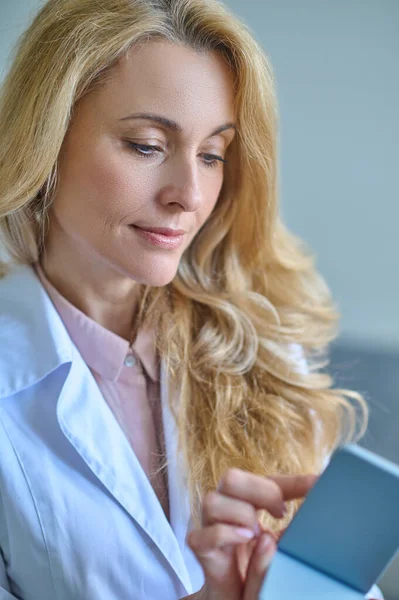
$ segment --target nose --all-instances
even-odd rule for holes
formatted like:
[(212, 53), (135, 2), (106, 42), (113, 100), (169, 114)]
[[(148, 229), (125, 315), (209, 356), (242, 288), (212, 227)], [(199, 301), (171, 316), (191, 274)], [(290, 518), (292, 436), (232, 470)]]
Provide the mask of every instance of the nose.
[(159, 201), (164, 206), (174, 206), (188, 212), (194, 212), (200, 208), (202, 201), (198, 169), (194, 162), (186, 158), (183, 160), (175, 161), (175, 164), (170, 166), (166, 175), (162, 188), (159, 193)]

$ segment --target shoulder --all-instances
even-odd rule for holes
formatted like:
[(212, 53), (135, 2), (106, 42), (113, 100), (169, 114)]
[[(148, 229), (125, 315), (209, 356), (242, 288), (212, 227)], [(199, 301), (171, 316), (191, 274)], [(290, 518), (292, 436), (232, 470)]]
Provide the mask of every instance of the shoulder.
[(0, 399), (14, 394), (42, 379), (59, 365), (71, 360), (73, 350), (71, 341), (57, 312), (31, 266), (23, 265), (14, 268), (0, 279), (0, 346), (2, 350), (0, 354)]
[(40, 292), (41, 286), (34, 272), (33, 268), (29, 265), (15, 265), (4, 268), (3, 265), (0, 269), (0, 316), (6, 314), (7, 310), (13, 313), (27, 306), (31, 299), (36, 296)]

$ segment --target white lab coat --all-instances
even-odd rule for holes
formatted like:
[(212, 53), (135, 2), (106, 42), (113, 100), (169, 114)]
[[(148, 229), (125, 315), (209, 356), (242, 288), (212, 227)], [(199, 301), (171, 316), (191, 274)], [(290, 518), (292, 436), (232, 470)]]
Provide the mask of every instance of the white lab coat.
[(167, 519), (151, 486), (123, 432), (103, 397), (93, 377), (70, 338), (52, 303), (30, 267), (20, 267), (0, 281), (0, 549), (0, 600), (22, 599), (27, 600), (175, 600), (199, 590), (204, 582), (202, 569), (185, 542), (190, 520), (188, 498), (176, 457), (174, 422), (168, 408), (165, 370), (161, 366), (161, 391), (166, 448), (169, 464), (170, 524)]
[(132, 449), (90, 372), (70, 338), (58, 314), (31, 267), (17, 267), (0, 282), (0, 600), (176, 600), (199, 590), (203, 584), (203, 571), (194, 555), (184, 542), (191, 525), (187, 492), (176, 454), (176, 435), (173, 419), (168, 407), (166, 372), (161, 364), (161, 400), (166, 449), (169, 467), (170, 524), (167, 519), (153, 490)]

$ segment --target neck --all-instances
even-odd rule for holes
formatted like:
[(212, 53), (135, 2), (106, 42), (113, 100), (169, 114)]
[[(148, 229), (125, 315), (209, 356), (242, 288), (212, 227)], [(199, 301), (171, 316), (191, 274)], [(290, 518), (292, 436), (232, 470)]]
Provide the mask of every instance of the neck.
[(90, 256), (67, 243), (62, 232), (58, 231), (56, 235), (49, 234), (45, 250), (40, 260), (41, 266), (46, 276), (52, 284), (67, 300), (92, 319), (107, 329), (130, 341), (136, 308), (136, 302), (138, 287), (137, 283), (114, 269), (101, 257)]

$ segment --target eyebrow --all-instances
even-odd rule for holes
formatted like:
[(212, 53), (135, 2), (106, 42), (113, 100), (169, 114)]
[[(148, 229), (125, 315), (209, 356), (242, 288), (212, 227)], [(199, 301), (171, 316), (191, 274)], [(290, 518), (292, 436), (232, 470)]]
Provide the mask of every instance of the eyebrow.
[[(122, 121), (133, 119), (138, 119), (149, 120), (154, 122), (168, 129), (177, 133), (182, 133), (182, 127), (176, 122), (172, 120), (165, 117), (153, 114), (147, 113), (138, 113), (136, 114), (129, 115), (120, 119)], [(212, 137), (218, 135), (223, 132), (230, 129), (237, 131), (237, 126), (232, 122), (228, 122), (212, 131), (208, 137)]]

